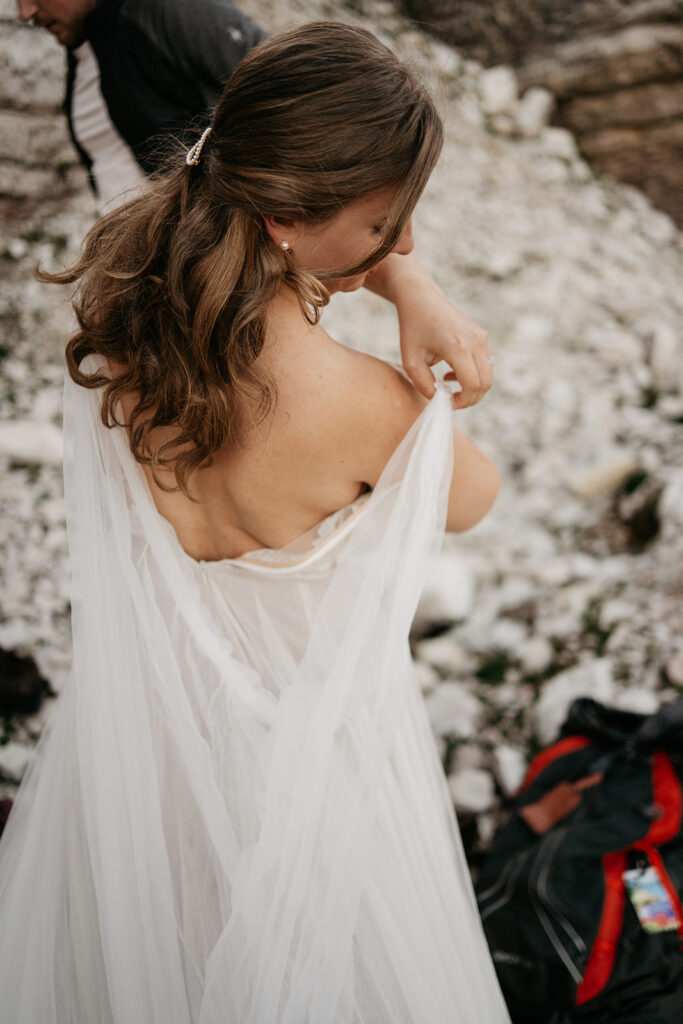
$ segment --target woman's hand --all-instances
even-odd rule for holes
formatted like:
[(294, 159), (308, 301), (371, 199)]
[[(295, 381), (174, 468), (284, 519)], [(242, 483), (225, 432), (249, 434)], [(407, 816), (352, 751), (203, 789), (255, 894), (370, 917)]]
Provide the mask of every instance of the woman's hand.
[(492, 385), (493, 376), (488, 347), (488, 334), (465, 314), (447, 300), (416, 256), (391, 254), (365, 282), (369, 289), (394, 303), (399, 319), (401, 350), (404, 369), (420, 393), (429, 399), (435, 392), (435, 379), (430, 367), (443, 360), (452, 368), (443, 378), (448, 381), (457, 381), (462, 390), (453, 395), (453, 408), (464, 408), (480, 401)]

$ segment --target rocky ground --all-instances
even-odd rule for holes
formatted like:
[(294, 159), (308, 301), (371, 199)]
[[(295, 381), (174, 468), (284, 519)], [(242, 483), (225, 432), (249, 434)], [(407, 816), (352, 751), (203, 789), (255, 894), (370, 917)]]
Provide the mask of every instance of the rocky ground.
[[(309, 18), (331, 17), (367, 25), (417, 66), (436, 92), (447, 126), (446, 150), (415, 218), (418, 250), (445, 292), (489, 330), (496, 359), (494, 389), (480, 406), (457, 415), (457, 422), (491, 454), (504, 475), (503, 491), (491, 515), (467, 535), (447, 539), (414, 625), (414, 646), (430, 715), (472, 856), (483, 849), (534, 752), (551, 740), (572, 698), (583, 695), (646, 712), (683, 694), (683, 253), (678, 230), (637, 191), (593, 175), (566, 131), (543, 124), (549, 112), (538, 96), (519, 98), (512, 73), (479, 66), (421, 34), (386, 1), (243, 0), (242, 6), (272, 31)], [(52, 41), (10, 23), (11, 4), (1, 0), (0, 49), (12, 55), (11, 75), (0, 76), (0, 87), (14, 105), (0, 132), (38, 117), (52, 141), (48, 165), (21, 168), (20, 132), (0, 164), (3, 230), (0, 296), (0, 501), (1, 649), (33, 656), (55, 694), (63, 684), (69, 663), (69, 590), (61, 477), (60, 413), (63, 341), (71, 322), (65, 293), (33, 282), (30, 271), (37, 259), (52, 268), (72, 258), (95, 210), (83, 176), (73, 165), (53, 98), (61, 93), (62, 55)], [(344, 341), (396, 359), (396, 323), (391, 309), (374, 296), (338, 296), (326, 316), (329, 331)], [(55, 699), (47, 699), (37, 715), (4, 717), (0, 739), (0, 795), (13, 793)], [(31, 173), (43, 184), (30, 194), (21, 190)], [(33, 112), (25, 104), (31, 88), (37, 96)], [(39, 77), (29, 55), (40, 52)], [(26, 146), (35, 152), (35, 137), (26, 131)]]

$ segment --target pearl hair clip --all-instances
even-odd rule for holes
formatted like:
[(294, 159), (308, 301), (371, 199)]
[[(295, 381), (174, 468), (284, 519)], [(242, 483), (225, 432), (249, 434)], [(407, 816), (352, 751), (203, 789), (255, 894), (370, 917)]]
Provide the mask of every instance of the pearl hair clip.
[(204, 131), (200, 138), (188, 151), (186, 157), (186, 166), (195, 166), (199, 163), (203, 147), (212, 129), (209, 125)]

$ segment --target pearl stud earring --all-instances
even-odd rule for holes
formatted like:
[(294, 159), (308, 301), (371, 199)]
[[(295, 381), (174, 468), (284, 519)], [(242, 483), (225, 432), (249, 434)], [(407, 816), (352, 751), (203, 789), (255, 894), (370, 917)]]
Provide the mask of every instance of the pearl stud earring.
[(290, 249), (289, 248), (289, 244), (287, 241), (283, 240), (280, 244), (280, 248), (285, 252)]

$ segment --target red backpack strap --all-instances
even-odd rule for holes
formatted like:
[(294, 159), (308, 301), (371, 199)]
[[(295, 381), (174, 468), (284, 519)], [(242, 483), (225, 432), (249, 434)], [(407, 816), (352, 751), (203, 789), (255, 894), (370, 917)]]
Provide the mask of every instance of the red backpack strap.
[(634, 845), (635, 849), (664, 844), (672, 840), (681, 829), (683, 810), (683, 800), (679, 779), (668, 756), (662, 752), (654, 752), (652, 766), (652, 781), (653, 801), (662, 812), (652, 823), (645, 837)]
[(625, 887), (622, 876), (627, 867), (627, 856), (625, 850), (605, 855), (602, 859), (605, 891), (599, 929), (581, 982), (577, 990), (576, 1004), (580, 1005), (594, 998), (605, 986), (612, 974), (623, 923)]
[(524, 792), (544, 769), (556, 759), (574, 751), (590, 745), (591, 741), (584, 736), (578, 735), (564, 738), (545, 750), (538, 754), (529, 767), (519, 792)]
[(683, 938), (683, 912), (680, 897), (667, 871), (657, 846), (670, 842), (680, 831), (683, 818), (683, 795), (678, 777), (668, 756), (661, 752), (656, 752), (653, 757), (652, 780), (654, 803), (661, 809), (661, 813), (652, 823), (644, 839), (634, 844), (634, 848), (645, 852), (650, 862), (657, 870), (663, 885), (682, 924), (678, 928), (679, 935)]

